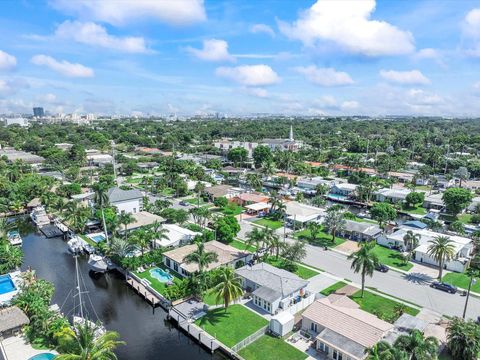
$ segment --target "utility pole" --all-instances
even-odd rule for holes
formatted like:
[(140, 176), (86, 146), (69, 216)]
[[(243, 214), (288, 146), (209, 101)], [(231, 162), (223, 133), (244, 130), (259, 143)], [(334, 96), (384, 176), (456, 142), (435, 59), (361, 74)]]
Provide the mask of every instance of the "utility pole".
[(467, 308), (470, 295), (471, 287), (472, 285), (476, 283), (476, 279), (472, 276), (471, 276), (467, 292), (466, 300), (465, 302), (463, 314), (462, 318), (465, 319), (466, 315)]
[(112, 152), (112, 156), (113, 160), (112, 161), (113, 165), (114, 179), (116, 185), (118, 185), (117, 174), (116, 170), (115, 155), (115, 144), (114, 140), (111, 140)]

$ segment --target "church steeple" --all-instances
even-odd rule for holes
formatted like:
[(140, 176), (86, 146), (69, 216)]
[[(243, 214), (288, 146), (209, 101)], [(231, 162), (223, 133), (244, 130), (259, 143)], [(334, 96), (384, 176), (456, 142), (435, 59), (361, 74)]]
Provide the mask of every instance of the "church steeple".
[(289, 141), (293, 141), (292, 142), (294, 141), (293, 134), (293, 126), (292, 124), (290, 128)]

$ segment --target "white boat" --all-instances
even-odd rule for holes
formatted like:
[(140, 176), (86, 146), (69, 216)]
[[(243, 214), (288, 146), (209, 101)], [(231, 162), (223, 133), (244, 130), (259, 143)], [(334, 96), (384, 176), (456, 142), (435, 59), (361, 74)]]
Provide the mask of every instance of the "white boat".
[(87, 319), (83, 318), (79, 316), (74, 316), (73, 319), (73, 324), (74, 326), (79, 325), (88, 325), (89, 327), (94, 329), (94, 334), (95, 338), (97, 338), (104, 334), (106, 330), (103, 326), (95, 323)]
[(7, 238), (11, 245), (15, 246), (20, 245), (22, 245), (23, 241), (18, 231), (16, 230), (11, 230), (13, 231), (9, 231), (7, 235)]
[(30, 216), (33, 222), (39, 227), (50, 224), (50, 218), (49, 218), (45, 209), (43, 206), (37, 206), (39, 207), (34, 208), (30, 214)]
[(107, 259), (99, 255), (93, 254), (92, 253), (89, 257), (88, 264), (91, 270), (98, 273), (105, 273), (108, 269), (108, 265)]
[(79, 238), (75, 236), (67, 242), (69, 251), (73, 254), (78, 254), (83, 252), (84, 250), (84, 241)]

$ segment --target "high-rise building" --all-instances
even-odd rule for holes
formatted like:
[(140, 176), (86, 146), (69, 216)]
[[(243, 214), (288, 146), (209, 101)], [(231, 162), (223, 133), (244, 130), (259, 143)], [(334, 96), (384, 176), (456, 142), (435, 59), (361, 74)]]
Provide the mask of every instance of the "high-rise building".
[(40, 118), (44, 117), (44, 111), (43, 107), (34, 107), (33, 109), (33, 113), (34, 117)]

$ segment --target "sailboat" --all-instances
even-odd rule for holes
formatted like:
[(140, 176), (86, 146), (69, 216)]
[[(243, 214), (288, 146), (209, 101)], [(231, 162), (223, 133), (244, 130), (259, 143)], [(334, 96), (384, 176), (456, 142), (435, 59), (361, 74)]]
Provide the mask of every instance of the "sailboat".
[(91, 254), (89, 257), (88, 261), (88, 265), (89, 265), (91, 271), (98, 273), (104, 273), (108, 270), (110, 261), (106, 258), (96, 254)]
[(94, 329), (94, 334), (96, 338), (97, 338), (104, 334), (106, 331), (105, 327), (98, 321), (96, 323), (88, 319), (85, 314), (84, 307), (84, 300), (83, 295), (86, 295), (88, 298), (88, 292), (82, 292), (81, 285), (79, 269), (78, 264), (78, 256), (74, 256), (75, 260), (76, 282), (76, 293), (74, 296), (74, 309), (76, 309), (75, 304), (75, 300), (78, 299), (78, 313), (73, 316), (73, 326), (82, 325), (87, 325)]

